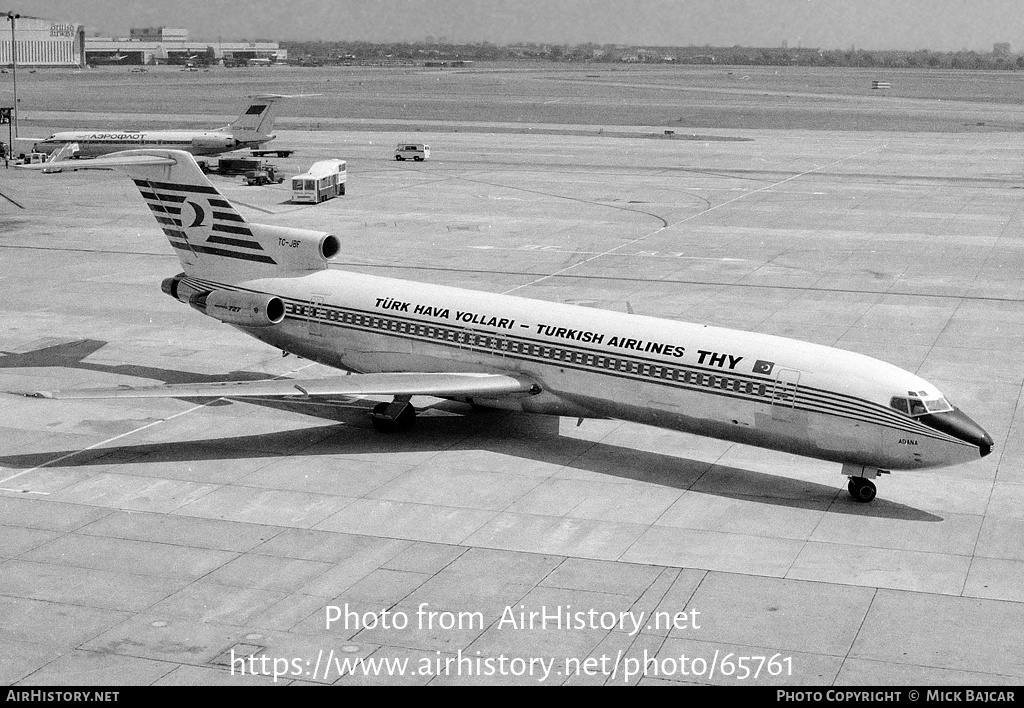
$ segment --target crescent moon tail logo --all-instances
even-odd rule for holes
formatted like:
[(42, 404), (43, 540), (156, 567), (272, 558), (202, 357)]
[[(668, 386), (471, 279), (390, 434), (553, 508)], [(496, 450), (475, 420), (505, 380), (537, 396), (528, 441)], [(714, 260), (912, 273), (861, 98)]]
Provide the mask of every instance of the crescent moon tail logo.
[(195, 215), (193, 222), (188, 226), (191, 228), (201, 226), (205, 218), (205, 212), (196, 202), (189, 201), (188, 204), (193, 208)]

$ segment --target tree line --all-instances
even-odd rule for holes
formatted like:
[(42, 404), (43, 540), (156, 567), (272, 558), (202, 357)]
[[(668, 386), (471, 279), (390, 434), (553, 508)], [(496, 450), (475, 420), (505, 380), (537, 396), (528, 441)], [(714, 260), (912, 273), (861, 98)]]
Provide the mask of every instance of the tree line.
[(463, 44), (431, 42), (378, 43), (339, 41), (314, 41), (310, 42), (281, 42), (293, 62), (315, 64), (370, 63), (436, 61), (513, 61), (522, 60), (564, 62), (616, 63), (624, 62), (741, 65), (862, 67), (1003, 70), (1024, 69), (1024, 57), (1007, 51), (986, 53), (969, 50), (946, 52), (927, 50), (904, 51), (899, 50), (829, 49), (774, 47), (629, 47), (593, 44), (568, 45), (528, 43), (509, 45), (496, 45), (488, 42)]

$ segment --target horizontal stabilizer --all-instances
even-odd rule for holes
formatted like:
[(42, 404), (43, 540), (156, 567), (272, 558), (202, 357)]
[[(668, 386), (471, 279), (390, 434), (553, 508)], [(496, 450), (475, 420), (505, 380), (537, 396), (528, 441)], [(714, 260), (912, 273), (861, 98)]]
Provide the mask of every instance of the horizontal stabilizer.
[(135, 398), (282, 397), (313, 397), (379, 395), (426, 395), (438, 397), (477, 397), (484, 398), (526, 395), (537, 391), (532, 383), (508, 375), (470, 373), (379, 373), (339, 376), (313, 380), (284, 379), (148, 386), (134, 386), (126, 385), (110, 388), (70, 389), (59, 391), (42, 391), (23, 394), (34, 397), (56, 399)]

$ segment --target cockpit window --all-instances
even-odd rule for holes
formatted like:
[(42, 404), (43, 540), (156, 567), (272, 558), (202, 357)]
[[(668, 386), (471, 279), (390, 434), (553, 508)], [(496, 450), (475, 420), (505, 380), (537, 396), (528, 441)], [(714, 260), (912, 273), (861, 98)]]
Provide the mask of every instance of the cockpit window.
[(899, 397), (893, 397), (890, 402), (890, 406), (899, 411), (912, 417), (916, 417), (932, 413), (938, 413), (952, 411), (953, 407), (942, 397), (931, 399), (923, 400), (919, 398)]
[(953, 407), (943, 398), (937, 398), (939, 399), (925, 400), (924, 403), (929, 413), (947, 412), (953, 410)]
[(928, 413), (923, 401), (915, 399), (909, 399), (910, 411), (910, 415), (914, 417)]

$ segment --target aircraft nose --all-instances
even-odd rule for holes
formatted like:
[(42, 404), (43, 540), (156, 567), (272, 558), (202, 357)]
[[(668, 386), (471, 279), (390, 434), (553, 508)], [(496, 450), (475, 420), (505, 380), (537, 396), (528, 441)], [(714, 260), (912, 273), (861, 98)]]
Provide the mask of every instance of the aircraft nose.
[(923, 417), (922, 421), (934, 428), (978, 447), (981, 456), (983, 457), (991, 453), (993, 446), (993, 441), (990, 435), (968, 416), (955, 407), (952, 411), (930, 414)]

